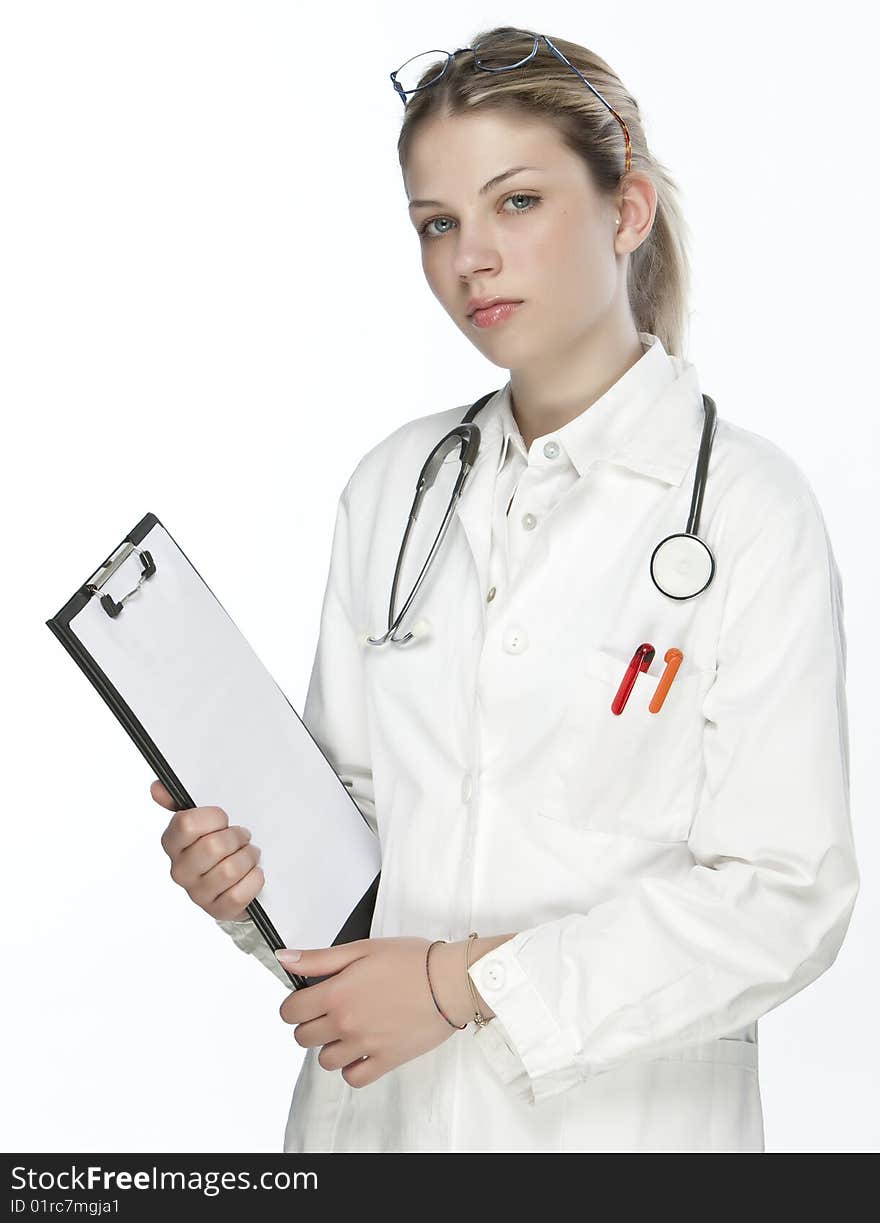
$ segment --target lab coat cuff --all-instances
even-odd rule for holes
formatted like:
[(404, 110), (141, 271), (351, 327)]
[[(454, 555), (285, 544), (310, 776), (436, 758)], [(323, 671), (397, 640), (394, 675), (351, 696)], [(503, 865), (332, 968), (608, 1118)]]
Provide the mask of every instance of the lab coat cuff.
[(510, 1094), (530, 1104), (534, 1103), (534, 1097), (525, 1066), (521, 1058), (514, 1048), (511, 1039), (498, 1015), (483, 1026), (474, 1025), (472, 1037), (476, 1040), (478, 1049), (498, 1079)]
[(544, 1000), (529, 978), (517, 956), (518, 945), (516, 936), (486, 954), (469, 967), (469, 974), (480, 994), (495, 1013), (483, 1035), (500, 1020), (495, 1040), (479, 1043), (487, 1058), (508, 1084), (514, 1080), (512, 1061), (504, 1056), (505, 1049), (516, 1056), (525, 1070), (527, 1086), (534, 1104), (583, 1082), (585, 1074), (578, 1060), (576, 1041), (556, 1021)]
[(229, 935), (238, 948), (245, 953), (252, 955), (289, 989), (295, 988), (284, 969), (266, 943), (260, 932), (251, 918), (240, 921), (214, 919), (217, 926)]
[(261, 937), (252, 919), (248, 918), (238, 921), (215, 919), (216, 924), (229, 935), (242, 950), (249, 952), (253, 951), (254, 937)]

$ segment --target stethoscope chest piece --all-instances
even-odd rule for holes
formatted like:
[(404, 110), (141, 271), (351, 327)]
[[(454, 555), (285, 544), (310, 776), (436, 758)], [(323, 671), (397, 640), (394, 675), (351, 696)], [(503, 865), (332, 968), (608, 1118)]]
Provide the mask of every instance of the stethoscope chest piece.
[(698, 536), (684, 532), (668, 536), (657, 545), (651, 557), (650, 568), (651, 577), (655, 585), (663, 594), (676, 599), (690, 599), (703, 592), (712, 581), (715, 571), (715, 562), (711, 550)]

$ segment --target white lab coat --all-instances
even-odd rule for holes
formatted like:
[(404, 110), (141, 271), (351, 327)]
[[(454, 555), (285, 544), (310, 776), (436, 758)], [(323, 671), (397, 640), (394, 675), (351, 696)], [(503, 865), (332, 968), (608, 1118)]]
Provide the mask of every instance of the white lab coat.
[[(468, 404), (406, 422), (362, 457), (340, 496), (317, 652), (302, 718), (381, 839), (382, 874), (370, 936), (416, 935), (431, 939), (519, 932), (471, 966), (471, 978), (497, 1015), (483, 1030), (472, 1024), (431, 1051), (359, 1089), (317, 1064), (318, 1047), (306, 1049), (284, 1136), (284, 1151), (762, 1151), (756, 1020), (813, 981), (835, 961), (860, 887), (851, 829), (842, 586), (819, 506), (804, 474), (777, 445), (718, 416), (699, 532), (714, 552), (718, 569), (708, 590), (691, 601), (669, 600), (652, 583), (648, 565), (655, 544), (687, 523), (704, 411), (695, 367), (660, 350), (668, 374), (654, 395), (608, 396), (597, 402), (580, 473), (536, 524), (524, 562), (492, 599), (491, 527), (508, 382), (479, 413), (480, 451), (443, 546), (403, 630), (421, 619), (428, 633), (406, 647), (364, 644), (386, 630), (390, 585), (418, 474), (431, 447), (464, 416)], [(441, 520), (459, 465), (444, 465), (413, 533), (396, 606), (407, 596)], [(636, 646), (647, 640), (657, 652), (618, 717), (610, 704)], [(249, 921), (217, 924), (290, 988), (290, 981)], [(673, 645), (684, 660), (658, 715), (646, 709)]]

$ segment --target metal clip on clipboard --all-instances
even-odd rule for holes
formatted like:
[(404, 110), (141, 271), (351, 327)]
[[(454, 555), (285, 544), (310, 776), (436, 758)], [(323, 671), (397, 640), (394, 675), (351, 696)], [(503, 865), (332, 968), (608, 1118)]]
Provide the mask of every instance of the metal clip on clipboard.
[(85, 584), (86, 589), (97, 594), (109, 579), (129, 557), (136, 550), (143, 565), (143, 570), (136, 586), (121, 598), (117, 604), (110, 594), (101, 595), (100, 602), (106, 613), (112, 618), (116, 618), (121, 612), (126, 601), (139, 590), (144, 581), (156, 574), (156, 566), (149, 551), (139, 549), (136, 544), (126, 540), (117, 549), (108, 560)]

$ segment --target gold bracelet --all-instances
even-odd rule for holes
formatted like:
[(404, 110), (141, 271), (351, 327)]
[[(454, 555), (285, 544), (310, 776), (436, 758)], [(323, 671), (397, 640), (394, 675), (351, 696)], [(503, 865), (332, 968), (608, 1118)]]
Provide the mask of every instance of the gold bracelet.
[(441, 1008), (437, 999), (431, 982), (428, 962), (431, 948), (438, 942), (445, 942), (448, 940), (438, 939), (430, 943), (426, 951), (426, 973), (430, 991), (436, 1007), (439, 1012), (446, 1020), (449, 1025), (457, 1030), (464, 1030), (468, 1024), (457, 1025), (453, 1023)]
[(473, 940), (478, 937), (477, 932), (473, 932), (469, 935), (466, 945), (466, 977), (473, 1001), (474, 1009), (474, 1014), (473, 1019), (476, 1025), (480, 1028), (485, 1027), (490, 1021), (483, 1016), (479, 1009), (479, 1005), (474, 985), (469, 973), (471, 948), (473, 944)]

